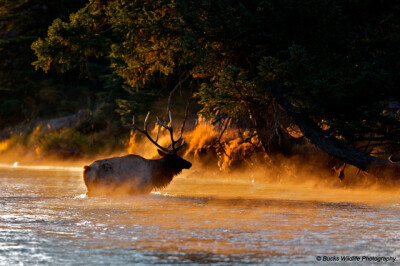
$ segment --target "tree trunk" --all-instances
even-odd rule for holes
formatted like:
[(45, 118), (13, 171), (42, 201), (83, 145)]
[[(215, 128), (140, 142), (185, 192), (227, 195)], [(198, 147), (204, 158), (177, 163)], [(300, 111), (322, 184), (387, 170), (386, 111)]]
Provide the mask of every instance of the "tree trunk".
[(280, 154), (286, 156), (292, 155), (292, 150), (294, 145), (297, 144), (295, 138), (291, 137), (288, 133), (281, 129), (281, 127), (276, 125), (275, 117), (273, 111), (267, 107), (266, 109), (266, 104), (254, 104), (251, 108), (251, 112), (253, 119), (253, 123), (254, 125), (264, 151), (270, 155), (276, 154)]
[(275, 91), (274, 94), (278, 102), (297, 125), (306, 138), (307, 138), (315, 145), (323, 151), (332, 156), (346, 163), (357, 167), (377, 177), (382, 178), (386, 177), (397, 180), (400, 179), (400, 163), (394, 163), (386, 159), (374, 157), (364, 153), (352, 147), (343, 141), (328, 135), (312, 120), (304, 114), (297, 112), (291, 103), (286, 99), (281, 91)]

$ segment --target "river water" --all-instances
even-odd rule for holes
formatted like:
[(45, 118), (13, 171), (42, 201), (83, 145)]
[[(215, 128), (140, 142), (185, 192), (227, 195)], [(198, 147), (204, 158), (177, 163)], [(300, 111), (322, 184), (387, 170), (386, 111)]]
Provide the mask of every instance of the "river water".
[(150, 264), (196, 263), (245, 264), (307, 264), (316, 262), (316, 256), (397, 256), (396, 262), (400, 261), (400, 194), (371, 191), (321, 190), (315, 187), (291, 188), (245, 179), (237, 180), (215, 176), (196, 177), (196, 173), (177, 177), (166, 190), (148, 195), (131, 197), (87, 197), (80, 167), (31, 167), (0, 165), (0, 265), (55, 265), (59, 264), (102, 265), (123, 265), (139, 263)]

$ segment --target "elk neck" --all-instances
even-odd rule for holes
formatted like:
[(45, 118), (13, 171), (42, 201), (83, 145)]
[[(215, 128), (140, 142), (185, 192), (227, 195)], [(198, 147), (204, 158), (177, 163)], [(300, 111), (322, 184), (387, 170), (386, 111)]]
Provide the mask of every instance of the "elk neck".
[(156, 188), (162, 188), (168, 185), (172, 180), (174, 176), (180, 174), (183, 168), (179, 165), (177, 161), (173, 160), (173, 158), (163, 157), (163, 158), (152, 160), (153, 164), (152, 171), (152, 185)]

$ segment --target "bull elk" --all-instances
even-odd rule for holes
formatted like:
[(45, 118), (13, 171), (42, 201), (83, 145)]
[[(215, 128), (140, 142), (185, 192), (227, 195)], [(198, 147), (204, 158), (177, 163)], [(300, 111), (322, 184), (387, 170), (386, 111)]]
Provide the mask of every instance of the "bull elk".
[[(172, 181), (173, 177), (179, 174), (184, 169), (189, 169), (192, 164), (177, 155), (178, 150), (182, 148), (185, 144), (182, 135), (186, 119), (186, 115), (182, 125), (178, 139), (174, 141), (172, 119), (170, 111), (169, 116), (170, 123), (168, 127), (157, 118), (158, 129), (157, 136), (155, 140), (150, 136), (147, 130), (147, 125), (150, 112), (146, 116), (144, 123), (144, 128), (140, 129), (135, 123), (135, 119), (133, 116), (133, 123), (130, 127), (138, 131), (143, 134), (158, 148), (158, 152), (161, 157), (160, 159), (146, 159), (138, 155), (131, 154), (120, 157), (116, 157), (98, 160), (88, 166), (84, 166), (84, 170), (83, 175), (85, 184), (87, 188), (89, 196), (94, 195), (131, 194), (148, 194), (155, 188), (161, 188), (166, 186)], [(171, 144), (167, 147), (163, 147), (157, 143), (161, 126), (170, 132)]]

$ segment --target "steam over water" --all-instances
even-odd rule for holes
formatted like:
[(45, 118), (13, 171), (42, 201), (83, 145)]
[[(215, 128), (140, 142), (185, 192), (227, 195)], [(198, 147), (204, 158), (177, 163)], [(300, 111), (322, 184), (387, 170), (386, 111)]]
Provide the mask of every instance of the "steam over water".
[(249, 263), (258, 264), (315, 263), (317, 256), (388, 256), (397, 257), (396, 262), (400, 261), (400, 201), (398, 193), (363, 191), (330, 190), (307, 187), (286, 187), (245, 177), (232, 180), (216, 176), (200, 176), (193, 172), (189, 177), (181, 176), (176, 178), (168, 188), (159, 193), (134, 197), (85, 197), (86, 189), (83, 183), (81, 170), (76, 168), (27, 167), (19, 166), (14, 168), (2, 165), (0, 169), (0, 265), (31, 264), (77, 264), (88, 265), (110, 264), (125, 265), (131, 263)]

